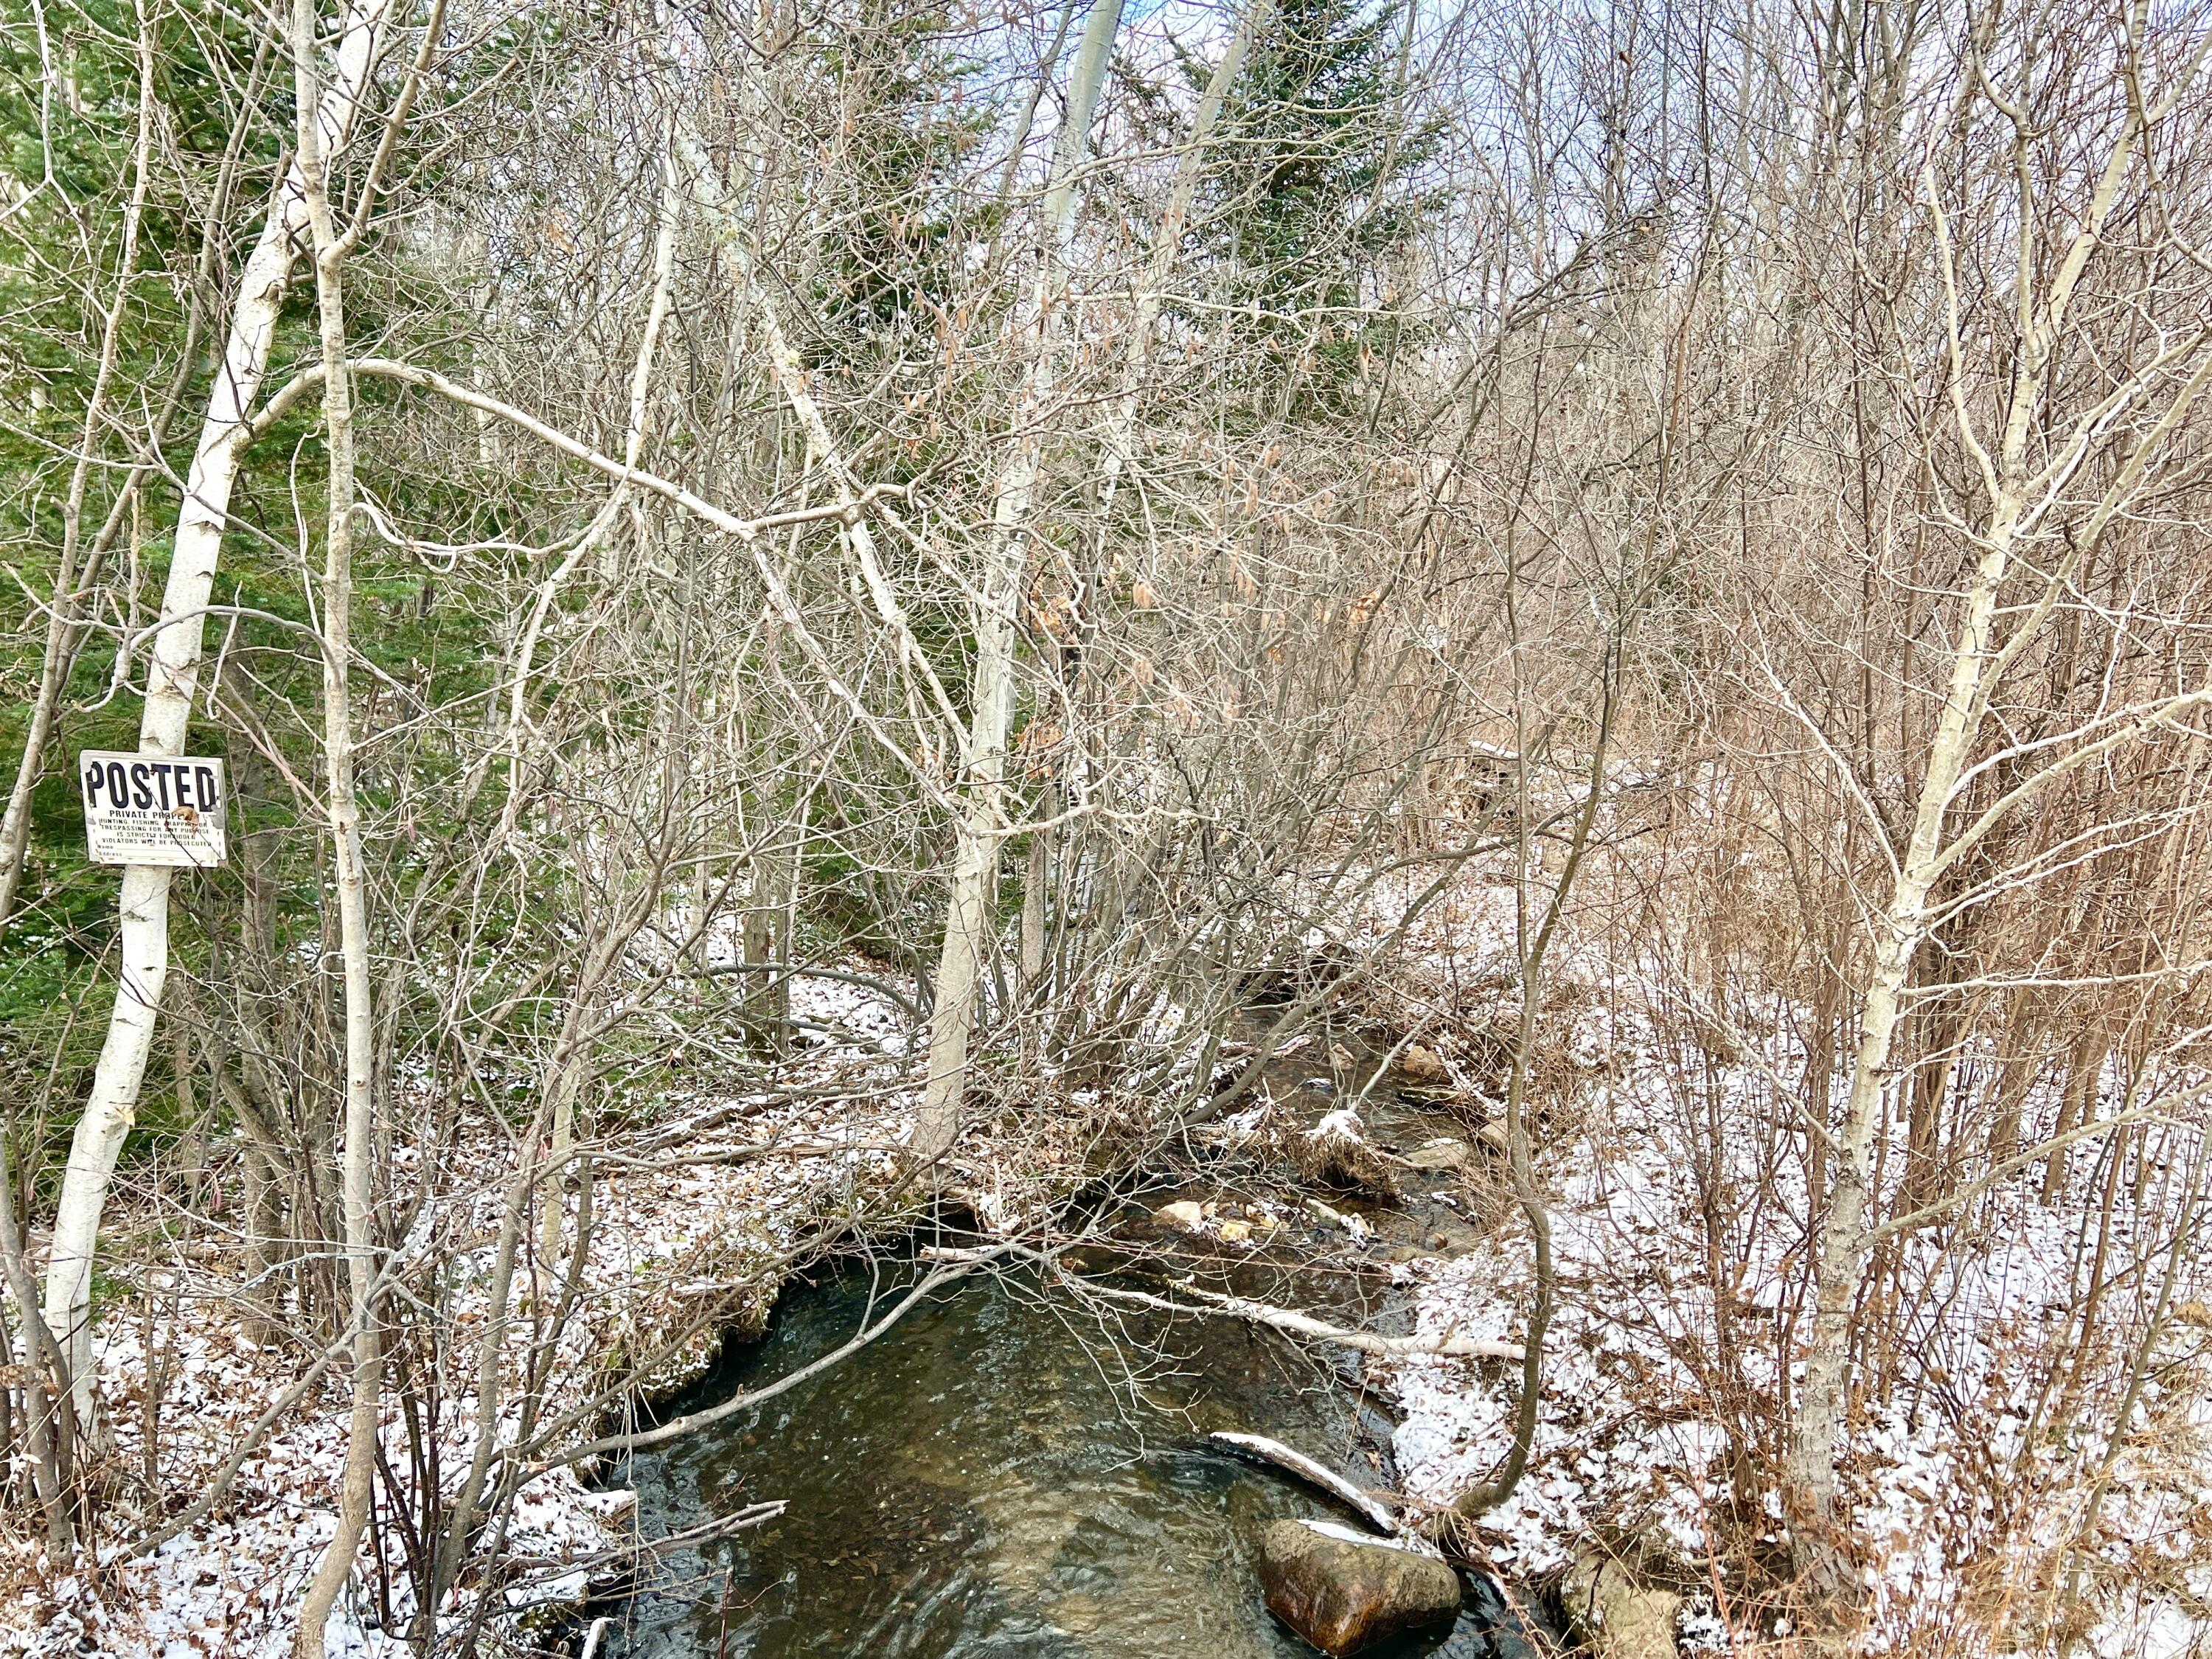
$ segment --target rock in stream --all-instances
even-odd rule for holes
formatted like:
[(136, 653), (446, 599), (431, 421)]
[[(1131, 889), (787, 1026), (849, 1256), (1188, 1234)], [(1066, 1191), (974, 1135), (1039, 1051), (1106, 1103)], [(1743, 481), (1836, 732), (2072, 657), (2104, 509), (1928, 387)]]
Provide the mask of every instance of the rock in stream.
[(1585, 1550), (1577, 1557), (1562, 1583), (1561, 1595), (1567, 1612), (1593, 1652), (1605, 1659), (1676, 1659), (1676, 1620), (1684, 1598), (1671, 1591), (1639, 1584), (1620, 1561), (1596, 1550)]
[(1260, 1567), (1267, 1607), (1301, 1637), (1330, 1656), (1349, 1656), (1396, 1635), (1447, 1624), (1458, 1612), (1462, 1590), (1456, 1572), (1442, 1559), (1402, 1545), (1363, 1534), (1327, 1521), (1291, 1520), (1273, 1522), (1262, 1534)]

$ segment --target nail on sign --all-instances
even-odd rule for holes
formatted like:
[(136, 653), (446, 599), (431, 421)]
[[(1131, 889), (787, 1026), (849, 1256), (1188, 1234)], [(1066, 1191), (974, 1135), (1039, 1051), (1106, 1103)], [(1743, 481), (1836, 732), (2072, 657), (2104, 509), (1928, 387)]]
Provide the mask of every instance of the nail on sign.
[(226, 861), (225, 803), (222, 761), (214, 758), (158, 757), (137, 753), (86, 751), (79, 755), (79, 775), (89, 856), (100, 864), (207, 867)]

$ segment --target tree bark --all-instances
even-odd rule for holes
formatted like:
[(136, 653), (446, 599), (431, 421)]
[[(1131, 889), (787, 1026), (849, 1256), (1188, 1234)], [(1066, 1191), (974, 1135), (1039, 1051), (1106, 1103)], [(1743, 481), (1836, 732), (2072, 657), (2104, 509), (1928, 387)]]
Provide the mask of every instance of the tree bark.
[[(623, 463), (626, 474), (638, 466), (646, 434), (653, 369), (659, 336), (669, 310), (674, 265), (678, 173), (672, 150), (664, 154), (663, 184), (654, 253), (654, 285), (631, 382)], [(564, 1193), (574, 1139), (574, 1107), (578, 1090), (563, 1087), (556, 1095), (538, 1248), (540, 1271), (550, 1275), (560, 1255), (564, 1211)], [(511, 712), (511, 732), (515, 732), (513, 763), (519, 773), (521, 757), (519, 732), (523, 718), (522, 681), (527, 678), (538, 635), (560, 580), (594, 542), (605, 539), (599, 527), (609, 525), (629, 490), (627, 480), (618, 484), (595, 522), (595, 527), (541, 592), (520, 658), (520, 673)], [(508, 798), (502, 812), (501, 834), (511, 831), (521, 797), (517, 778), (511, 774)]]
[(971, 714), (963, 770), (963, 803), (930, 1021), (928, 1081), (909, 1146), (917, 1167), (934, 1166), (945, 1157), (958, 1135), (981, 968), (989, 935), (989, 901), (1006, 817), (1002, 801), (1006, 746), (1013, 707), (1013, 616), (1024, 585), (1030, 506), (1043, 449), (1041, 422), (1054, 383), (1053, 318), (1066, 286), (1065, 247), (1073, 221), (1073, 182), (1108, 71), (1121, 0), (1101, 0), (1089, 17), (1070, 83), (1043, 210), (1042, 265), (1029, 323), (1028, 362), (1011, 426), (1011, 449), (994, 491), (993, 544), (978, 599)]
[(299, 111), (297, 166), (311, 234), (325, 384), (322, 393), (327, 459), (325, 567), (323, 585), (323, 688), (329, 815), (338, 903), (343, 995), (343, 1133), (341, 1172), (342, 1219), (352, 1345), (352, 1410), (337, 1526), (303, 1598), (293, 1650), (299, 1659), (321, 1659), (327, 1617), (351, 1571), (373, 1499), (381, 1403), (381, 1355), (373, 1297), (377, 1272), (373, 1232), (375, 1028), (369, 957), (367, 884), (356, 778), (356, 750), (349, 695), (352, 520), (355, 506), (355, 444), (343, 302), (343, 267), (349, 246), (339, 239), (330, 206), (322, 135), (318, 130), (313, 0), (295, 0), (293, 46)]
[[(1877, 923), (1856, 1054), (1826, 1213), (1819, 1225), (1814, 1320), (1787, 1462), (1803, 1570), (1817, 1598), (1850, 1600), (1850, 1588), (1838, 1534), (1836, 1458), (1846, 1418), (1852, 1310), (1874, 1237), (1869, 1224), (1874, 1148), (1881, 1126), (1893, 1049), (1916, 954), (1929, 933), (1928, 895), (1948, 863), (1973, 841), (1973, 831), (1944, 843), (1944, 823), (2002, 672), (2044, 611), (2032, 611), (2008, 646), (1996, 650), (1992, 631), (2020, 528), (2036, 482), (2027, 455), (2051, 352), (2065, 324), (2069, 305), (2142, 131), (2141, 114), (2131, 112), (2113, 142), (2091, 202), (2048, 284), (2037, 295), (2030, 246), (2023, 240), (2019, 282), (2019, 337), (1994, 456), (1974, 440), (1964, 390), (1965, 364), (1954, 320), (1949, 346), (1950, 395), (1962, 440), (1982, 461), (1988, 511), (1965, 592), (1944, 702), (1929, 750), (1907, 844), (1897, 852), (1890, 894)], [(1930, 173), (1928, 185), (1948, 286), (1953, 280), (1947, 233)], [(2124, 482), (2146, 465), (2152, 440), (2147, 438), (2121, 473)], [(2023, 182), (2021, 210), (2033, 216)], [(1984, 829), (2009, 798), (1980, 821)]]
[(1131, 358), (1127, 385), (1116, 407), (1101, 462), (1098, 523), (1101, 539), (1105, 538), (1119, 479), (1130, 456), (1130, 446), (1166, 289), (1180, 260), (1188, 217), (1221, 110), (1254, 43), (1273, 16), (1273, 0), (1251, 0), (1207, 82), (1196, 111), (1168, 201), (1156, 230), (1132, 331)]
[[(267, 368), (270, 346), (307, 222), (304, 180), (296, 161), (280, 185), (244, 271), (180, 509), (158, 626), (149, 650), (139, 750), (151, 756), (184, 753), (202, 654), (204, 623), (253, 403)], [(92, 1407), (89, 1288), (101, 1217), (115, 1164), (133, 1122), (167, 972), (167, 926), (171, 872), (167, 867), (130, 866), (120, 881), (121, 966), (113, 1007), (89, 1095), (74, 1133), (58, 1208), (45, 1291), (47, 1320), (69, 1356), (77, 1412), (88, 1418)], [(332, 149), (349, 131), (390, 0), (355, 0), (337, 44), (335, 72), (318, 106), (317, 120)]]

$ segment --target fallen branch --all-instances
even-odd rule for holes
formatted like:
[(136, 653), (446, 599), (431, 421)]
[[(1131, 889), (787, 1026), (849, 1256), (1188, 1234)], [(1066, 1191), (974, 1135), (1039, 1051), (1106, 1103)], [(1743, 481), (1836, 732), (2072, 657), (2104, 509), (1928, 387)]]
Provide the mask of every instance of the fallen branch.
[(918, 1025), (926, 1017), (916, 1002), (881, 978), (840, 969), (779, 963), (710, 963), (696, 971), (696, 977), (714, 977), (752, 973), (775, 974), (787, 978), (808, 978), (837, 981), (867, 989), (896, 1003)]
[(1287, 1470), (1346, 1504), (1387, 1537), (1398, 1532), (1397, 1517), (1394, 1509), (1372, 1493), (1360, 1488), (1334, 1470), (1281, 1442), (1264, 1437), (1231, 1431), (1214, 1431), (1209, 1438), (1258, 1460)]
[(1455, 1335), (1393, 1337), (1345, 1328), (1296, 1311), (1245, 1298), (1204, 1290), (1188, 1279), (1176, 1282), (1180, 1291), (1196, 1304), (1146, 1292), (1109, 1286), (1068, 1272), (1056, 1250), (1040, 1250), (1009, 1242), (975, 1250), (940, 1247), (925, 1250), (926, 1258), (948, 1265), (977, 1266), (1007, 1255), (1050, 1270), (1079, 1294), (1173, 1314), (1198, 1316), (1217, 1315), (1239, 1318), (1288, 1334), (1334, 1344), (1380, 1358), (1446, 1357), (1522, 1360), (1525, 1352), (1522, 1344)]
[(904, 1150), (902, 1143), (892, 1141), (784, 1142), (771, 1139), (764, 1141), (701, 1148), (695, 1152), (675, 1157), (639, 1157), (592, 1151), (593, 1160), (614, 1167), (637, 1171), (670, 1171), (707, 1166), (729, 1166), (760, 1161), (774, 1158), (807, 1158), (867, 1152), (898, 1153)]
[(524, 1569), (526, 1577), (504, 1589), (506, 1610), (511, 1613), (535, 1607), (572, 1604), (576, 1599), (573, 1586), (574, 1575), (582, 1572), (592, 1599), (625, 1593), (623, 1587), (635, 1584), (645, 1564), (675, 1550), (707, 1543), (779, 1518), (787, 1510), (787, 1500), (766, 1500), (654, 1538), (635, 1540), (580, 1558), (507, 1558), (507, 1567)]
[[(774, 1398), (830, 1369), (879, 1339), (908, 1314), (938, 1291), (984, 1265), (1001, 1251), (982, 1251), (973, 1261), (935, 1267), (872, 1325), (866, 1325), (847, 1343), (761, 1389), (742, 1392), (716, 1404), (646, 1429), (608, 1435), (562, 1450), (530, 1465), (532, 1475), (610, 1454), (631, 1454), (659, 1447)], [(520, 1455), (518, 1448), (507, 1455)]]
[(1236, 1317), (1290, 1334), (1330, 1343), (1381, 1358), (1449, 1357), (1522, 1360), (1525, 1354), (1522, 1344), (1453, 1335), (1392, 1337), (1340, 1328), (1304, 1314), (1249, 1299), (1203, 1290), (1186, 1280), (1179, 1285), (1183, 1296), (1196, 1299), (1197, 1305), (1170, 1297), (1085, 1283), (1085, 1293), (1170, 1313), (1195, 1316), (1215, 1314)]

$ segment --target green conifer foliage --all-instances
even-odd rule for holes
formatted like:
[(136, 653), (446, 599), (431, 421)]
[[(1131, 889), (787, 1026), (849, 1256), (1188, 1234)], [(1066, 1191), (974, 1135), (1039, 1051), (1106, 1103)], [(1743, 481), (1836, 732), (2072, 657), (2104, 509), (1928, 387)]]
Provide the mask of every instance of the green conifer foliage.
[(836, 91), (854, 194), (830, 241), (823, 314), (862, 337), (891, 326), (924, 299), (942, 297), (953, 287), (965, 238), (958, 216), (963, 160), (976, 149), (993, 125), (988, 100), (972, 96), (978, 65), (957, 33), (952, 7), (945, 3), (900, 6), (866, 0), (848, 22), (830, 26), (821, 55), (822, 69)]
[(1212, 273), (1211, 301), (1228, 308), (1231, 354), (1258, 385), (1274, 386), (1292, 373), (1324, 397), (1357, 376), (1363, 355), (1378, 352), (1389, 323), (1378, 309), (1381, 268), (1409, 241), (1431, 205), (1418, 190), (1417, 170), (1434, 147), (1436, 131), (1409, 120), (1401, 63), (1402, 33), (1411, 23), (1402, 5), (1367, 6), (1363, 0), (1283, 0), (1231, 94), (1224, 116), (1224, 164), (1213, 171), (1196, 224), (1200, 263)]

